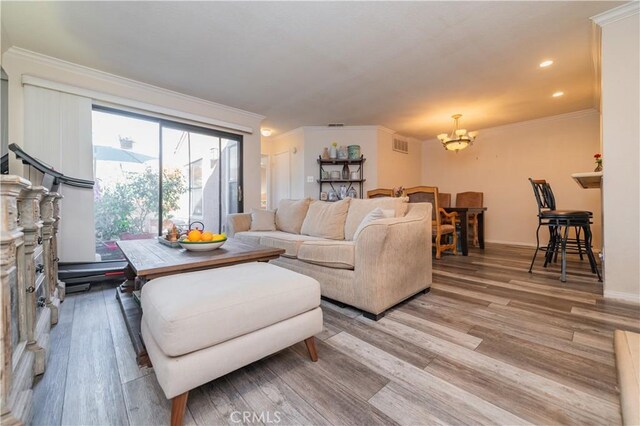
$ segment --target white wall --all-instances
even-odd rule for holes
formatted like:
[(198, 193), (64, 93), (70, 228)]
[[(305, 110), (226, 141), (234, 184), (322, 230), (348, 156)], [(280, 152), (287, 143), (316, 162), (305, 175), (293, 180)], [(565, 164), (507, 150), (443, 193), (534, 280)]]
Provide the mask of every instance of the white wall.
[(537, 209), (534, 197), (528, 178), (546, 179), (552, 185), (559, 209), (573, 209), (588, 210), (594, 212), (594, 247), (600, 247), (600, 190), (582, 189), (571, 179), (571, 173), (591, 171), (595, 168), (593, 156), (599, 149), (599, 113), (593, 110), (579, 112), (481, 130), (474, 145), (457, 153), (446, 151), (438, 140), (424, 141), (422, 183), (439, 187), (440, 191), (452, 193), (452, 203), (457, 192), (479, 191), (484, 193), (484, 203), (488, 210), (485, 216), (485, 239), (489, 241), (531, 245), (535, 244), (535, 232), (537, 225)]
[[(627, 13), (625, 17), (609, 15), (599, 22), (602, 27), (602, 106), (604, 185), (603, 192), (604, 224), (605, 274), (604, 295), (608, 297), (640, 301), (640, 218), (638, 213), (640, 205), (640, 176), (639, 172), (640, 156), (639, 142), (640, 126), (640, 44), (638, 5), (635, 3), (635, 12)], [(625, 6), (628, 11), (634, 4)]]
[[(11, 48), (2, 55), (2, 65), (9, 78), (9, 102), (8, 107), (9, 141), (24, 147), (24, 137), (25, 127), (29, 124), (24, 122), (24, 92), (21, 79), (25, 74), (87, 90), (109, 95), (127, 102), (139, 102), (163, 109), (223, 121), (254, 130), (253, 133), (237, 132), (243, 134), (244, 209), (260, 208), (260, 125), (264, 117), (259, 115), (170, 91), (41, 55), (15, 48)], [(11, 161), (10, 168), (12, 173), (24, 175), (23, 168), (19, 162)], [(93, 216), (85, 219), (93, 222)], [(30, 152), (37, 156), (39, 152)]]

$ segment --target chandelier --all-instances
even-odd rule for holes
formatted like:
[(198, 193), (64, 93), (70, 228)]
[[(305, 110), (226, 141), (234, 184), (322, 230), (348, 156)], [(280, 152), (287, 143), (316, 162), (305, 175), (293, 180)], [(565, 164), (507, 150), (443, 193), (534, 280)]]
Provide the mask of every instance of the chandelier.
[(456, 153), (460, 150), (464, 149), (470, 145), (472, 145), (477, 135), (477, 132), (467, 132), (467, 129), (459, 129), (459, 120), (462, 114), (456, 114), (451, 117), (454, 119), (454, 128), (450, 135), (443, 133), (438, 135), (437, 137), (441, 142), (446, 150), (455, 151)]

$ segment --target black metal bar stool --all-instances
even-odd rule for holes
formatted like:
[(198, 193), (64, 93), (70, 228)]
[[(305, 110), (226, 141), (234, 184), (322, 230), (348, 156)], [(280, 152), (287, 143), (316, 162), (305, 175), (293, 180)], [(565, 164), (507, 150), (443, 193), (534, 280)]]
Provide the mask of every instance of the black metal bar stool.
[[(550, 262), (557, 262), (558, 253), (561, 255), (561, 281), (566, 283), (566, 254), (571, 253), (579, 254), (582, 261), (584, 252), (588, 257), (592, 273), (596, 273), (600, 282), (602, 279), (592, 249), (592, 235), (590, 227), (593, 214), (588, 211), (566, 210), (556, 210), (555, 198), (549, 184), (544, 180), (534, 180), (529, 177), (534, 193), (538, 208), (538, 217), (539, 221), (536, 233), (536, 249), (529, 270), (530, 274), (539, 250), (545, 251), (545, 261), (543, 267), (547, 266)], [(548, 227), (550, 238), (546, 246), (540, 246), (539, 231), (542, 226)], [(571, 239), (570, 232), (573, 228), (575, 236)]]

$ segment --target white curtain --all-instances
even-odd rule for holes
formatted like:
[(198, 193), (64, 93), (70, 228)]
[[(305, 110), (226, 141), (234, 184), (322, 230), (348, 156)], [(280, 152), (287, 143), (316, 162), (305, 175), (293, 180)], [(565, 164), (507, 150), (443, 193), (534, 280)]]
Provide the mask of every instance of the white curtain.
[[(93, 180), (92, 115), (92, 100), (88, 98), (24, 84), (24, 151), (47, 163), (65, 175), (80, 178)], [(77, 188), (61, 185), (59, 191), (64, 197), (61, 202), (61, 219), (58, 243), (59, 259), (64, 262), (77, 261), (95, 261), (94, 205), (92, 189)], [(40, 183), (41, 175), (31, 171), (30, 175), (26, 175), (35, 185)]]

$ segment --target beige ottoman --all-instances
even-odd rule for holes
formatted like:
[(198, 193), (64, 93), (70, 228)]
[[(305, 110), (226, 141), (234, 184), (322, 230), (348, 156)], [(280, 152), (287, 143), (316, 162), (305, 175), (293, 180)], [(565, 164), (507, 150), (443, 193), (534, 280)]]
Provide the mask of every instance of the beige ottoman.
[(266, 263), (249, 263), (234, 266), (162, 277), (149, 282), (142, 288), (142, 336), (159, 383), (168, 399), (172, 399), (171, 425), (181, 425), (188, 395), (188, 391), (296, 343), (304, 340), (312, 360), (317, 361), (314, 335), (322, 331), (322, 312), (320, 308), (320, 284), (312, 278)]

